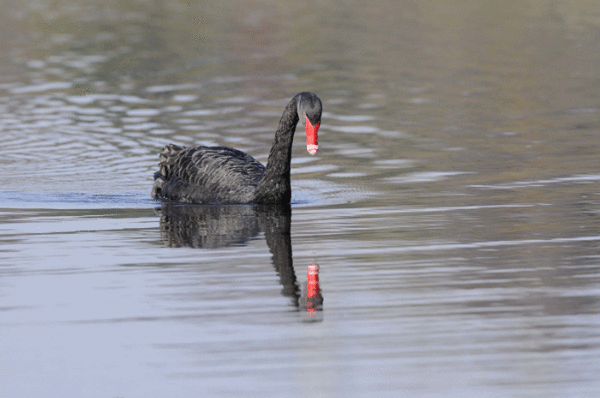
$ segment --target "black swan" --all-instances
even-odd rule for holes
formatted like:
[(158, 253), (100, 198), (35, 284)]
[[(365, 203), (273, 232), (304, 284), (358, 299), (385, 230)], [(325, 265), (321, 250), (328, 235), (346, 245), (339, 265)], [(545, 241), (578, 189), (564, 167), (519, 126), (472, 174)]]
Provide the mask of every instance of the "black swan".
[(249, 155), (239, 150), (221, 146), (213, 147), (182, 147), (171, 144), (165, 147), (159, 157), (160, 170), (154, 174), (154, 184), (152, 190), (152, 196), (157, 199), (168, 199), (174, 201), (189, 203), (240, 204), (270, 204), (291, 203), (290, 167), (293, 138), (298, 121), (302, 119), (306, 131), (308, 152), (313, 155), (318, 151), (317, 133), (320, 125), (322, 110), (321, 100), (314, 93), (302, 92), (293, 97), (286, 107), (281, 118), (268, 159), (266, 167)]

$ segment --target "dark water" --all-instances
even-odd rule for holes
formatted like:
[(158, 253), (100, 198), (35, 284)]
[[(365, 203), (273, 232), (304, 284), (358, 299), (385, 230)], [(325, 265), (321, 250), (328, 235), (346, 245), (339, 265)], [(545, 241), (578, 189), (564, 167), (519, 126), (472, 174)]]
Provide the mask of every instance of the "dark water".
[[(600, 131), (600, 6), (594, 1), (385, 2), (228, 2), (220, 4), (149, 1), (8, 1), (0, 14), (0, 379), (2, 397), (306, 396), (317, 397), (596, 397), (600, 386), (600, 168), (598, 138)], [(232, 145), (265, 162), (283, 105), (300, 90), (317, 92), (324, 104), (319, 156), (311, 157), (299, 141), (293, 148), (292, 207), (212, 206), (167, 206), (149, 199), (159, 150), (167, 143)], [(310, 298), (307, 268), (319, 264), (320, 294)]]

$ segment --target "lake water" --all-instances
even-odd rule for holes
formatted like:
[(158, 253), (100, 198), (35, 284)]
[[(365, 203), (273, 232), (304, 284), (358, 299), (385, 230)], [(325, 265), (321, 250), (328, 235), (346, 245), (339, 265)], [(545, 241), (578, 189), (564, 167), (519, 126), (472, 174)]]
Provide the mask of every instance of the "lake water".
[[(600, 372), (600, 8), (597, 1), (397, 1), (351, 2), (234, 1), (211, 4), (176, 1), (6, 1), (0, 22), (0, 397), (598, 397)], [(292, 206), (180, 206), (152, 201), (150, 191), (160, 149), (168, 143), (233, 146), (265, 162), (283, 106), (299, 91), (316, 91), (324, 105), (318, 156), (307, 155), (300, 133), (293, 148)], [(319, 290), (308, 270), (318, 264)]]

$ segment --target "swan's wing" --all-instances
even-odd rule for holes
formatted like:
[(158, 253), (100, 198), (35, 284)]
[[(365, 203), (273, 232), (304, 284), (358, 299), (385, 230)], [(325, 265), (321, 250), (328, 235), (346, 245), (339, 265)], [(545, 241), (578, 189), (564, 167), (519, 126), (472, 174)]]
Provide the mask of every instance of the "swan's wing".
[[(214, 202), (227, 203), (243, 203), (250, 200), (251, 195), (264, 173), (265, 167), (248, 154), (235, 149), (224, 147), (181, 147), (174, 145), (166, 146), (160, 155), (160, 172), (155, 175), (156, 182), (152, 193), (156, 197), (161, 196), (180, 201), (200, 203)], [(157, 184), (162, 186), (157, 188)]]

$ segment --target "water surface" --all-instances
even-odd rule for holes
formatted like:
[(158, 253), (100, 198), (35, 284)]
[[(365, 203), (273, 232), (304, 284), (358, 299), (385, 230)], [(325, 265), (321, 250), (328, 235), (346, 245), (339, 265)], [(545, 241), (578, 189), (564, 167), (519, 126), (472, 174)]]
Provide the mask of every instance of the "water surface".
[[(0, 17), (0, 175), (0, 384), (6, 397), (72, 396), (113, 397), (164, 396), (471, 397), (593, 397), (597, 395), (600, 351), (600, 205), (598, 156), (600, 53), (600, 9), (593, 1), (436, 2), (312, 3), (256, 1), (208, 5), (173, 1), (78, 2), (8, 1)], [(292, 207), (214, 206), (175, 206), (152, 201), (150, 191), (160, 149), (168, 143), (234, 146), (265, 162), (282, 109), (293, 94), (307, 90), (317, 92), (324, 104), (319, 156), (308, 156), (299, 134), (292, 155)], [(307, 298), (307, 267), (318, 263), (321, 297)]]

